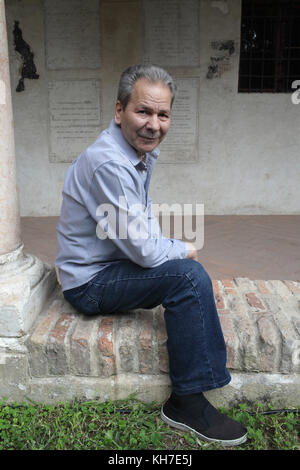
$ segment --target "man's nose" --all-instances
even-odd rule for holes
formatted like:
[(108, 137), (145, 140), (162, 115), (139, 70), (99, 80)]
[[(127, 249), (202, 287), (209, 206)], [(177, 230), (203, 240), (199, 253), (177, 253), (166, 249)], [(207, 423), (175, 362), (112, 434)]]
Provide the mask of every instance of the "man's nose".
[(152, 130), (154, 131), (158, 131), (160, 129), (160, 125), (158, 117), (156, 114), (152, 114), (154, 115), (149, 116), (147, 123), (147, 128)]

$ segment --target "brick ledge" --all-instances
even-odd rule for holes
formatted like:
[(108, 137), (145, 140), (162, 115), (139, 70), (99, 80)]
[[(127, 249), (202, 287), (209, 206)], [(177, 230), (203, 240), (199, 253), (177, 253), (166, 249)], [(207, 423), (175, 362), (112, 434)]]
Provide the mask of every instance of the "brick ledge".
[[(124, 314), (117, 313), (112, 316), (87, 317), (76, 312), (64, 299), (61, 292), (56, 291), (47, 310), (39, 316), (26, 342), (29, 353), (29, 368), (31, 377), (58, 377), (68, 375), (106, 378), (125, 373), (140, 374), (168, 375), (168, 357), (166, 345), (167, 339), (162, 306), (149, 310), (138, 309)], [(289, 374), (300, 373), (300, 281), (274, 280), (266, 281), (237, 278), (228, 280), (214, 280), (213, 285), (216, 303), (227, 347), (228, 359), (227, 366), (232, 372), (256, 372)]]

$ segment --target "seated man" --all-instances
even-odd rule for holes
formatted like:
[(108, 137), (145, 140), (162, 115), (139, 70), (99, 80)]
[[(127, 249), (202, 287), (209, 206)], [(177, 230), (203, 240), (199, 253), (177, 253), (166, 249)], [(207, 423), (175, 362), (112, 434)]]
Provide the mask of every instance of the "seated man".
[[(100, 134), (96, 141), (73, 162), (68, 170), (63, 190), (63, 200), (60, 219), (57, 227), (58, 251), (55, 263), (58, 268), (64, 296), (78, 311), (87, 314), (107, 314), (139, 308), (150, 309), (161, 304), (165, 309), (165, 318), (172, 390), (171, 396), (162, 407), (161, 418), (170, 425), (180, 429), (194, 431), (202, 439), (227, 445), (236, 445), (245, 442), (247, 433), (242, 426), (217, 410), (204, 397), (202, 392), (227, 385), (231, 378), (226, 366), (226, 348), (218, 317), (210, 278), (197, 259), (197, 252), (194, 245), (183, 241), (163, 237), (158, 222), (153, 216), (148, 191), (151, 175), (159, 153), (157, 147), (166, 135), (170, 125), (172, 104), (175, 96), (175, 85), (171, 76), (160, 67), (139, 65), (130, 67), (121, 76), (115, 110), (115, 115), (108, 128)], [(140, 232), (133, 223), (137, 216)], [(133, 209), (141, 206), (145, 208), (138, 213)]]

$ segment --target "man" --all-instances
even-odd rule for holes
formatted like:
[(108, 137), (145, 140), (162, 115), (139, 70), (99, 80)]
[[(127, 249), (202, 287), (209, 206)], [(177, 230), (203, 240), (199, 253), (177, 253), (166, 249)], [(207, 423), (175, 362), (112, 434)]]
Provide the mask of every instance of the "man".
[[(197, 251), (193, 244), (163, 237), (157, 221), (152, 215), (151, 200), (148, 191), (151, 174), (159, 153), (157, 147), (166, 135), (170, 125), (172, 104), (175, 96), (175, 85), (171, 76), (163, 69), (153, 66), (136, 65), (128, 68), (121, 76), (114, 116), (108, 129), (101, 133), (97, 140), (72, 163), (67, 173), (63, 191), (63, 200), (60, 219), (57, 227), (58, 251), (56, 261), (65, 298), (79, 311), (88, 314), (106, 314), (138, 308), (150, 309), (160, 304), (164, 306), (172, 389), (172, 394), (161, 410), (161, 418), (170, 425), (180, 429), (194, 431), (202, 439), (227, 445), (238, 445), (246, 440), (246, 430), (238, 423), (217, 411), (204, 397), (203, 392), (226, 385), (231, 379), (226, 367), (226, 349), (215, 305), (211, 280), (197, 259)], [(145, 210), (135, 210), (143, 205)]]

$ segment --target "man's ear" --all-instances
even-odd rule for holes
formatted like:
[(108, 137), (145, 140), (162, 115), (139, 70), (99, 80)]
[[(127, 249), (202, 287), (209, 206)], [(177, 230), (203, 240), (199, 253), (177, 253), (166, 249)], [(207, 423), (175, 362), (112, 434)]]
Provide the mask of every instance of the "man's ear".
[(116, 102), (115, 109), (115, 123), (118, 125), (122, 124), (121, 123), (121, 116), (123, 109), (123, 107), (120, 101), (119, 100)]

